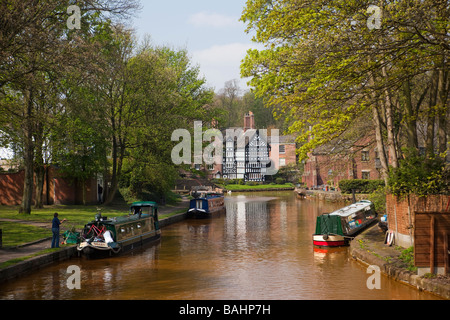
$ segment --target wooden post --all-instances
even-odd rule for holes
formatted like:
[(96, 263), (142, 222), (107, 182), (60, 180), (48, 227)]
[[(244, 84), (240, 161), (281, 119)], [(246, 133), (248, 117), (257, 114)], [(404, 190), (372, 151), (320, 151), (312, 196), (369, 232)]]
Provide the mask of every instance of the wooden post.
[(430, 273), (433, 274), (434, 274), (435, 268), (435, 217), (432, 213), (430, 223)]
[(444, 243), (444, 275), (447, 275), (449, 270), (449, 247), (448, 242), (449, 244), (448, 233), (446, 232), (444, 232), (444, 239), (443, 237)]

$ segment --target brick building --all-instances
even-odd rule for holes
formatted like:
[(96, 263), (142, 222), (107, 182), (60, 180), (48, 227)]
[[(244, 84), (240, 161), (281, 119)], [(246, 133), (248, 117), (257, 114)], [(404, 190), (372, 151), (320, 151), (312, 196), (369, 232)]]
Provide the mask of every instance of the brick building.
[[(80, 182), (73, 182), (66, 179), (60, 175), (55, 167), (47, 167), (46, 174), (44, 181), (43, 196), (43, 205), (60, 204), (83, 204), (83, 187), (84, 189), (85, 200), (87, 204), (99, 203), (99, 184), (103, 187), (103, 183), (102, 179), (92, 178), (86, 181), (83, 186)], [(24, 170), (12, 173), (0, 173), (0, 205), (20, 205), (22, 201), (24, 182)], [(35, 194), (33, 192), (33, 202), (35, 198)]]
[(278, 143), (276, 144), (270, 139), (269, 141), (273, 148), (278, 147), (278, 152), (271, 152), (270, 155), (271, 159), (275, 162), (275, 167), (278, 169), (284, 166), (297, 163), (295, 136), (291, 135), (284, 135), (278, 137)]
[(304, 163), (304, 171), (302, 181), (309, 189), (330, 187), (337, 188), (340, 180), (347, 179), (381, 179), (380, 171), (381, 165), (378, 155), (377, 149), (373, 140), (369, 137), (365, 137), (354, 142), (341, 140), (321, 146), (309, 153), (308, 158)]

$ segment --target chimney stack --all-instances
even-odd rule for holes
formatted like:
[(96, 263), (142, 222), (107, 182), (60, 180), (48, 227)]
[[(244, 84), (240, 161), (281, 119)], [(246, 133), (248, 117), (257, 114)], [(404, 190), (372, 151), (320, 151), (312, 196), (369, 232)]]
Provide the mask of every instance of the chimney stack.
[(246, 113), (244, 119), (244, 132), (248, 130), (249, 129), (256, 129), (255, 124), (254, 118), (254, 114), (250, 111)]

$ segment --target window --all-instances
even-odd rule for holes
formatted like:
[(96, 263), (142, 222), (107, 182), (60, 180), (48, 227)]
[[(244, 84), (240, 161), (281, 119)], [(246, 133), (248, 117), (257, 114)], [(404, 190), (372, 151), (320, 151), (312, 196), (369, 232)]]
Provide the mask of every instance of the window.
[(369, 151), (362, 151), (361, 153), (362, 157), (361, 160), (364, 161), (369, 161), (370, 159), (369, 155)]
[(279, 161), (279, 165), (280, 167), (285, 166), (286, 162), (285, 160), (287, 159), (284, 158), (280, 158)]
[(362, 179), (370, 179), (370, 171), (362, 171)]
[(284, 154), (285, 152), (285, 145), (279, 145), (279, 152), (280, 154)]

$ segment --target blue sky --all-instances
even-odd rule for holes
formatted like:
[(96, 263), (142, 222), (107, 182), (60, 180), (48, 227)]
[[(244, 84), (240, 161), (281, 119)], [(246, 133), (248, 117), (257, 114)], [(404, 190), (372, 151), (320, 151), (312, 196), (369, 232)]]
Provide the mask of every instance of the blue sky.
[(257, 46), (251, 40), (251, 35), (245, 32), (245, 25), (239, 19), (245, 6), (246, 0), (229, 0), (225, 1), (209, 0), (194, 0), (190, 1), (174, 0), (157, 1), (153, 0), (140, 0), (143, 8), (138, 17), (133, 19), (132, 25), (141, 39), (145, 34), (149, 35), (154, 45), (166, 45), (178, 49), (187, 49), (193, 63), (199, 65), (201, 74), (206, 78), (208, 86), (213, 87), (217, 93), (222, 88), (227, 80), (238, 79), (242, 89), (247, 89), (246, 80), (240, 78), (240, 63), (249, 48)]

